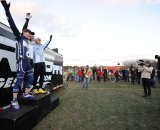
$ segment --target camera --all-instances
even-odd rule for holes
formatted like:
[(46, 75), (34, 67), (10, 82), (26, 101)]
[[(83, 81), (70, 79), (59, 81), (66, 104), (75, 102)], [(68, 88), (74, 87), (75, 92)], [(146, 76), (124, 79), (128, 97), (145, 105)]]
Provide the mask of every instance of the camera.
[(146, 65), (145, 64), (143, 60), (139, 60), (139, 61), (138, 65), (142, 66)]
[(144, 63), (139, 63), (138, 65), (142, 66), (146, 65)]
[(155, 55), (155, 59), (159, 59), (160, 57), (159, 55)]

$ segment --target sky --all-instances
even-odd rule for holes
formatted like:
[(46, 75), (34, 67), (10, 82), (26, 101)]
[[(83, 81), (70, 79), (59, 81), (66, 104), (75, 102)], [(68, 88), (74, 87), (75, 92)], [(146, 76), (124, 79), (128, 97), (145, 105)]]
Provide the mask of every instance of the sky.
[[(88, 65), (92, 66), (96, 64), (97, 65), (117, 65), (118, 61), (121, 65), (124, 60), (147, 59), (154, 59), (155, 55), (160, 55), (160, 0), (44, 0), (10, 0), (11, 4), (10, 10), (17, 26), (20, 31), (25, 21), (25, 14), (29, 11), (32, 15), (32, 17), (29, 24), (29, 28), (36, 33), (35, 36), (41, 38), (44, 44), (49, 38), (52, 33), (53, 39), (48, 47), (51, 49), (58, 47), (59, 53), (63, 55), (64, 65)], [(0, 5), (0, 22), (4, 23), (8, 25), (2, 5)]]

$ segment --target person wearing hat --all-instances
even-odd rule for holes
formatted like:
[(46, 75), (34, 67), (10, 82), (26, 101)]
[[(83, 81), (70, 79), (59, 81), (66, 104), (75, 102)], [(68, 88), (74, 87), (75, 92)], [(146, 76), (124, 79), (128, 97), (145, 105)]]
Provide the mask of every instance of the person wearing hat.
[(138, 63), (138, 67), (136, 72), (137, 76), (137, 82), (139, 86), (141, 83), (141, 72), (142, 74), (141, 70), (141, 66), (145, 65), (144, 64), (144, 60), (142, 60), (140, 59)]
[(142, 73), (141, 74), (143, 89), (144, 87), (144, 93), (143, 97), (151, 96), (151, 92), (150, 81), (153, 68), (152, 66), (151, 68), (151, 65), (149, 61), (146, 61), (143, 66), (142, 65), (140, 70)]
[(29, 56), (28, 49), (29, 51), (28, 44), (28, 40), (30, 39), (31, 31), (27, 29), (23, 30), (21, 34), (15, 24), (10, 12), (10, 2), (9, 4), (5, 1), (7, 0), (1, 0), (1, 3), (4, 8), (9, 24), (12, 30), (14, 35), (17, 42), (16, 47), (16, 55), (17, 65), (17, 69), (16, 80), (17, 78), (15, 85), (13, 87), (13, 101), (12, 99), (11, 104), (14, 110), (19, 110), (20, 108), (19, 104), (18, 103), (17, 98), (20, 87), (20, 86), (24, 80), (24, 75), (28, 76), (27, 77), (27, 80), (25, 88), (25, 93), (23, 95), (24, 98), (33, 98), (33, 95), (30, 95), (29, 93), (32, 86), (33, 80), (33, 72), (30, 63), (28, 62)]
[[(28, 25), (29, 21), (32, 17), (31, 13), (26, 13), (26, 19), (25, 17), (26, 20), (24, 26), (23, 25), (22, 31), (26, 31), (26, 29), (29, 33), (30, 31), (30, 39), (28, 40), (28, 44), (27, 45), (29, 49), (28, 51), (29, 55), (29, 61), (32, 68), (33, 68), (33, 51), (34, 41), (34, 37), (35, 33), (33, 32), (29, 29), (28, 30)], [(26, 84), (26, 82), (27, 78), (25, 74), (23, 85), (25, 88)]]

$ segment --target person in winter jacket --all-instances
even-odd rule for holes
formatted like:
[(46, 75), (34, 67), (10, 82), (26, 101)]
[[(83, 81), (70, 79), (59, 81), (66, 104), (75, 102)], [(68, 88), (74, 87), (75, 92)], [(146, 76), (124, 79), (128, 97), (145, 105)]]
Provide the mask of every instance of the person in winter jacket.
[(83, 76), (81, 68), (79, 66), (79, 70), (78, 70), (77, 74), (79, 78), (79, 82), (82, 82), (82, 74)]
[(96, 74), (98, 82), (100, 83), (101, 77), (101, 71), (100, 67), (96, 70)]
[(143, 97), (151, 96), (151, 92), (150, 81), (153, 68), (153, 66), (152, 68), (149, 61), (147, 61), (146, 60), (145, 65), (141, 66), (140, 72), (141, 70), (142, 73), (141, 74), (143, 89), (144, 87), (144, 93)]

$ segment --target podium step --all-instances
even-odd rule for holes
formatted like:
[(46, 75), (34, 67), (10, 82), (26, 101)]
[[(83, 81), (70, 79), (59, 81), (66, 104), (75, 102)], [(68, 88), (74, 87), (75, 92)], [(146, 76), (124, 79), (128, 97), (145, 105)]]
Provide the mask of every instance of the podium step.
[(50, 111), (51, 111), (56, 108), (59, 104), (59, 98), (55, 97), (56, 96), (51, 96), (51, 107)]
[(6, 109), (1, 112), (0, 113), (0, 129), (3, 130), (30, 130), (35, 126), (37, 122), (36, 120), (37, 106), (30, 106), (20, 105), (21, 109), (18, 111), (13, 110), (13, 108), (11, 107)]
[(50, 105), (51, 101), (51, 94), (49, 93), (45, 93), (47, 94), (40, 94), (34, 95), (34, 98), (32, 99), (25, 99), (22, 97), (21, 96), (18, 100), (20, 105), (33, 105), (42, 107), (45, 106)]
[(0, 130), (30, 130), (50, 112), (59, 105), (59, 98), (52, 96), (50, 96), (52, 95), (48, 93), (46, 94), (41, 94), (35, 95), (35, 98), (31, 99), (27, 99), (21, 98), (23, 97), (18, 98), (18, 103), (19, 101), (20, 107), (21, 109), (18, 111), (13, 110), (13, 108), (12, 107), (8, 108), (1, 112), (0, 113)]
[(20, 105), (33, 105), (37, 106), (37, 120), (38, 122), (51, 111), (59, 105), (59, 98), (57, 98), (48, 93), (44, 94), (39, 94), (35, 95), (35, 98), (31, 99), (25, 99), (21, 97), (20, 99), (19, 97), (19, 101)]

